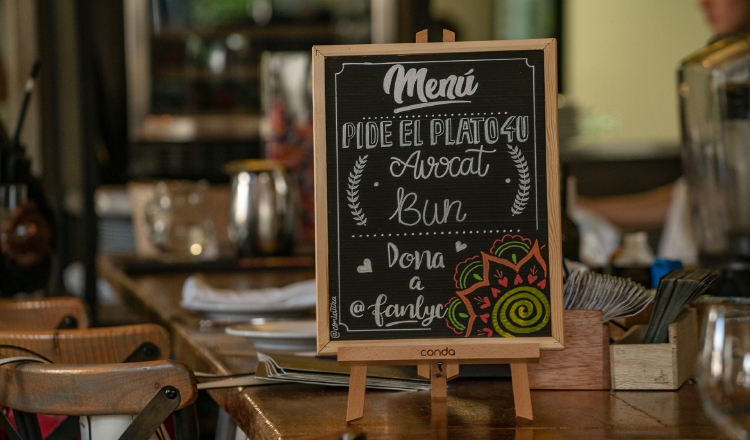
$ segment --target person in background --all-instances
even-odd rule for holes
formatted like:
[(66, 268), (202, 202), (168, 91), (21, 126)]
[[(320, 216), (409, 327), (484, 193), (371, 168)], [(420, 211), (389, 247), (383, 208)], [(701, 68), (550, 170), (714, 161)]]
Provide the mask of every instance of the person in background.
[[(576, 197), (576, 205), (599, 214), (616, 226), (628, 230), (656, 230), (662, 227), (662, 236), (658, 253), (658, 257), (681, 260), (689, 265), (697, 261), (697, 249), (690, 232), (690, 222), (688, 210), (687, 185), (683, 177), (675, 182), (646, 192), (619, 196), (592, 198)], [(711, 42), (734, 34), (750, 34), (750, 0), (697, 0), (698, 7), (702, 10), (705, 20), (713, 34)]]
[(728, 35), (739, 33), (750, 33), (750, 1), (746, 0), (698, 0), (699, 7), (702, 9), (706, 22), (710, 27), (714, 35), (714, 39), (721, 38)]
[[(46, 201), (40, 182), (31, 176), (19, 176), (28, 189), (28, 202), (17, 207), (8, 220), (0, 226), (0, 297), (8, 297), (20, 292), (33, 292), (45, 286), (51, 269), (51, 262), (54, 216)], [(7, 152), (9, 143), (7, 134), (0, 124), (0, 152)], [(22, 229), (23, 234), (17, 234), (18, 227)]]

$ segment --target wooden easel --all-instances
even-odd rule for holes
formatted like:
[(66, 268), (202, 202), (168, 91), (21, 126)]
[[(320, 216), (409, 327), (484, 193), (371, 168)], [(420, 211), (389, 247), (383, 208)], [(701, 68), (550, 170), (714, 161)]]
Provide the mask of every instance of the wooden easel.
[[(401, 345), (382, 343), (338, 347), (338, 364), (351, 367), (346, 419), (347, 423), (363, 418), (367, 370), (367, 365), (417, 365), (418, 377), (431, 380), (431, 397), (434, 400), (447, 398), (447, 381), (459, 376), (459, 364), (510, 364), (516, 417), (532, 420), (533, 416), (530, 393), (527, 363), (539, 361), (540, 348), (538, 343), (523, 343), (489, 346), (485, 344), (451, 346), (437, 345), (426, 339), (423, 345)], [(416, 34), (416, 43), (428, 43), (428, 31), (425, 29)], [(443, 33), (443, 42), (455, 42), (455, 33), (444, 28)]]
[[(420, 378), (429, 378), (431, 382), (431, 399), (445, 399), (447, 395), (447, 381), (458, 376), (459, 364), (510, 364), (516, 416), (527, 419), (533, 419), (528, 376), (527, 363), (538, 361), (540, 354), (539, 345), (519, 343), (492, 347), (487, 345), (465, 346), (437, 346), (429, 344), (421, 345), (386, 345), (374, 344), (342, 347), (338, 348), (338, 364), (351, 367), (346, 423), (363, 418), (367, 365), (417, 365)], [(429, 356), (437, 351), (442, 353)]]
[[(420, 31), (415, 34), (415, 43), (428, 43), (428, 31), (429, 30), (425, 29)], [(455, 33), (452, 31), (443, 28), (443, 42), (455, 42)]]

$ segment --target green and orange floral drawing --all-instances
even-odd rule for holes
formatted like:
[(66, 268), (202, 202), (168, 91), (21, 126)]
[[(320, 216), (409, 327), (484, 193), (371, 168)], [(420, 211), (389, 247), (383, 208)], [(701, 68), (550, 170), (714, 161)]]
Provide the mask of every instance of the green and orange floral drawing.
[(456, 333), (464, 336), (509, 337), (537, 332), (545, 327), (550, 319), (550, 301), (545, 293), (548, 282), (548, 267), (540, 251), (545, 245), (540, 246), (537, 240), (509, 234), (494, 242), (489, 253), (482, 252), (458, 264), (456, 268), (454, 278), (457, 296), (450, 299), (445, 305), (447, 310), (446, 325)]

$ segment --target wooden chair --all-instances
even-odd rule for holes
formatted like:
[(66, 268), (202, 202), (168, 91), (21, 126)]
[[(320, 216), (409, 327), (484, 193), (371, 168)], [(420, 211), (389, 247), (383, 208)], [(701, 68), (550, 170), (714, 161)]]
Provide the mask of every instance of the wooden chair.
[[(81, 365), (66, 365), (25, 361), (0, 367), (0, 404), (13, 409), (16, 416), (18, 431), (13, 428), (4, 414), (0, 414), (0, 424), (11, 440), (41, 440), (41, 433), (34, 414), (58, 414), (72, 416), (86, 416), (82, 424), (93, 427), (94, 416), (104, 417), (104, 424), (111, 428), (118, 414), (120, 420), (125, 419), (124, 432), (115, 432), (112, 438), (146, 440), (159, 428), (166, 417), (175, 412), (175, 425), (178, 439), (193, 440), (197, 438), (197, 425), (193, 403), (197, 396), (197, 382), (191, 370), (180, 362), (159, 360), (155, 361), (120, 364)], [(92, 427), (89, 438), (102, 439), (100, 430), (94, 436)], [(129, 424), (132, 413), (138, 415)]]
[[(0, 331), (0, 360), (4, 357), (28, 356), (29, 352), (47, 359), (57, 366), (61, 364), (91, 365), (149, 361), (168, 359), (171, 352), (169, 335), (163, 327), (153, 324), (138, 325), (75, 330), (26, 331)], [(14, 411), (20, 432), (27, 438), (30, 432), (38, 431), (36, 416), (21, 411)], [(175, 423), (181, 427), (179, 431), (192, 431), (197, 424), (194, 407), (176, 412)], [(72, 438), (71, 434), (78, 434), (79, 424), (77, 418), (69, 418), (54, 431), (59, 434), (57, 438)]]
[(52, 297), (36, 299), (0, 299), (0, 330), (43, 330), (87, 328), (89, 324), (88, 309), (86, 304), (78, 298), (70, 297)]
[(108, 327), (78, 330), (32, 331), (0, 331), (0, 356), (19, 356), (19, 351), (11, 347), (18, 347), (35, 352), (55, 363), (70, 364), (99, 364), (168, 359), (171, 352), (169, 335), (163, 327), (153, 324), (141, 324), (128, 326)]

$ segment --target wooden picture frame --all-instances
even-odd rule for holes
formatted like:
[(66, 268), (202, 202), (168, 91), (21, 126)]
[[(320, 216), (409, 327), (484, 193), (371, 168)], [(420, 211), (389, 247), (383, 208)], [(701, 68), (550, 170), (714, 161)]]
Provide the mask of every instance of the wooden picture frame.
[[(315, 203), (317, 318), (318, 351), (322, 354), (336, 353), (340, 347), (402, 347), (406, 346), (440, 348), (461, 346), (462, 352), (481, 350), (481, 346), (496, 345), (537, 344), (541, 349), (558, 350), (564, 347), (563, 323), (562, 258), (560, 223), (559, 168), (557, 118), (557, 84), (556, 41), (552, 39), (531, 40), (405, 44), (330, 46), (316, 46), (312, 48), (313, 66), (313, 106), (315, 169)], [(380, 64), (396, 64), (404, 57), (414, 56), (418, 64), (420, 56), (425, 56), (428, 64), (436, 55), (445, 57), (445, 63), (482, 60), (494, 52), (510, 56), (515, 52), (536, 53), (543, 59), (543, 91), (535, 90), (531, 101), (543, 98), (545, 110), (534, 110), (544, 117), (544, 137), (534, 145), (535, 151), (544, 151), (543, 190), (546, 195), (546, 204), (542, 210), (546, 215), (546, 242), (541, 248), (546, 246), (545, 287), (549, 293), (549, 324), (544, 328), (550, 335), (525, 337), (459, 337), (378, 338), (351, 340), (337, 340), (332, 337), (331, 314), (340, 312), (331, 307), (329, 292), (332, 267), (329, 255), (330, 248), (329, 219), (330, 213), (329, 186), (333, 180), (329, 178), (328, 160), (330, 124), (335, 125), (337, 143), (339, 127), (336, 121), (327, 120), (326, 60), (361, 56), (362, 64), (377, 58)], [(357, 106), (367, 106), (367, 102), (348, 103)], [(493, 258), (485, 252), (481, 254), (485, 260)], [(479, 315), (475, 313), (468, 318), (476, 320)], [(484, 280), (490, 278), (485, 269)], [(458, 253), (460, 241), (455, 245)], [(531, 81), (541, 81), (536, 76)], [(540, 216), (537, 211), (537, 226)], [(498, 234), (503, 226), (498, 226)], [(520, 276), (520, 268), (515, 276)]]

